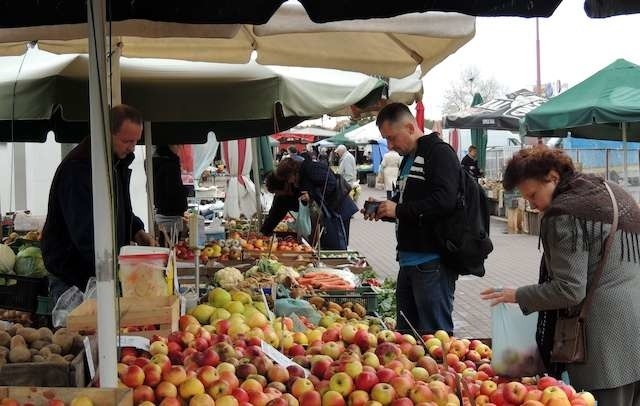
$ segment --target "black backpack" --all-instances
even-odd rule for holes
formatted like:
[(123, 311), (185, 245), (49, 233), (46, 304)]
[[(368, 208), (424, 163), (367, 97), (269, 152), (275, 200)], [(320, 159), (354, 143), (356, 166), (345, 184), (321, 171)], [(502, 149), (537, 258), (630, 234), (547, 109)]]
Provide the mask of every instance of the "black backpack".
[[(472, 176), (460, 166), (459, 171), (459, 186), (456, 206), (453, 213), (435, 224), (434, 229), (437, 243), (443, 264), (460, 275), (471, 275), (482, 277), (485, 273), (484, 262), (493, 250), (493, 244), (489, 237), (490, 227), (490, 218), (485, 191)], [(425, 159), (425, 172), (429, 167), (429, 155)], [(429, 154), (433, 151), (436, 144), (432, 144)], [(444, 144), (451, 148), (449, 144), (442, 141), (438, 141)]]

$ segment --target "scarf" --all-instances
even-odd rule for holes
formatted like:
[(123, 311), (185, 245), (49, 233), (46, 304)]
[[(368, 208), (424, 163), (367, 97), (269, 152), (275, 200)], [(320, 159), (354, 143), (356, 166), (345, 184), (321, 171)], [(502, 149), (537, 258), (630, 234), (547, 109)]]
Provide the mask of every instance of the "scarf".
[[(550, 207), (544, 213), (543, 222), (554, 216), (569, 215), (573, 218), (573, 250), (578, 250), (578, 244), (582, 242), (582, 249), (587, 250), (591, 249), (591, 242), (596, 240), (596, 235), (600, 240), (600, 247), (604, 247), (603, 234), (603, 224), (613, 224), (613, 208), (611, 200), (602, 178), (593, 175), (583, 174), (576, 174), (560, 182), (556, 188)], [(640, 262), (640, 247), (638, 235), (640, 234), (640, 207), (630, 195), (619, 185), (612, 183), (608, 183), (618, 202), (621, 245), (620, 261)], [(539, 312), (536, 335), (536, 339), (541, 357), (549, 374), (558, 377), (564, 366), (551, 363), (550, 359), (558, 311), (563, 309), (557, 309)], [(540, 265), (539, 284), (548, 283), (551, 279), (543, 257)], [(582, 241), (578, 241), (578, 226), (582, 232)], [(587, 222), (591, 222), (591, 226), (588, 230)]]

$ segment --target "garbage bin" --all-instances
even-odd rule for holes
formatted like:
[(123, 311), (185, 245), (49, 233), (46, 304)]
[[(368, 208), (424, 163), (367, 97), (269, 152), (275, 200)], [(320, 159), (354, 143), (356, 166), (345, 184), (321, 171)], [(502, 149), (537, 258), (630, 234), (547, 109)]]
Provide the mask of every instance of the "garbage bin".
[(376, 179), (377, 175), (374, 173), (368, 173), (366, 178), (367, 180), (367, 186), (371, 188), (375, 188), (376, 184)]

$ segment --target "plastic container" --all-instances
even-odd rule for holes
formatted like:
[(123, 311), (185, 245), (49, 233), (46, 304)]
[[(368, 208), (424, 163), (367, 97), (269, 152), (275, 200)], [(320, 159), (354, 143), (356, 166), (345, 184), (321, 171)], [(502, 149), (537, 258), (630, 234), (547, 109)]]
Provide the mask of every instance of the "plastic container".
[(169, 258), (170, 250), (165, 248), (155, 247), (127, 246), (121, 248), (119, 258), (119, 277), (122, 287), (122, 297), (141, 297), (164, 296), (170, 295), (170, 287), (167, 282), (167, 263)]

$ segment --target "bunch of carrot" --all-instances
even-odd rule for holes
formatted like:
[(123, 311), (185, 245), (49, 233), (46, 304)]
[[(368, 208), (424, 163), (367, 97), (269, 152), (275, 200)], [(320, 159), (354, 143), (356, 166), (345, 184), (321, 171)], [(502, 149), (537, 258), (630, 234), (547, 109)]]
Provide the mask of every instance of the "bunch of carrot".
[(304, 287), (310, 287), (315, 289), (324, 291), (339, 290), (354, 290), (354, 286), (344, 279), (334, 274), (327, 272), (317, 271), (319, 272), (310, 272), (306, 273), (297, 279), (299, 284)]

